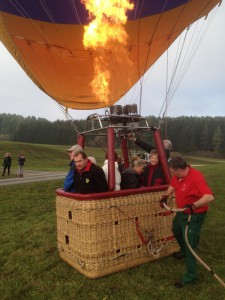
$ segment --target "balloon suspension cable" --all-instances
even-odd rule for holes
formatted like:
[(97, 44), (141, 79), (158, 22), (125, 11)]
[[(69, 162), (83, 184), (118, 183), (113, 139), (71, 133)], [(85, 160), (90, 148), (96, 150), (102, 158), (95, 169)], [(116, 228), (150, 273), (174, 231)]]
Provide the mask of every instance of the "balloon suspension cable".
[[(169, 94), (170, 94), (173, 87), (175, 80), (176, 77), (175, 77), (178, 72), (178, 67), (180, 64), (181, 59), (183, 51), (184, 51), (184, 46), (187, 38), (188, 30), (189, 32), (189, 27), (188, 27), (183, 41), (181, 49), (180, 49), (178, 57), (175, 62), (174, 68), (172, 74), (172, 78), (170, 79), (169, 86), (168, 85), (169, 61), (168, 56), (168, 50), (167, 53), (167, 58), (166, 83), (166, 94), (163, 102), (159, 113), (159, 118), (162, 113), (161, 122), (162, 124), (163, 120), (167, 118), (167, 116), (168, 108), (172, 101), (174, 94), (173, 95), (169, 101)], [(166, 121), (166, 125), (167, 127), (167, 123)]]
[(72, 116), (69, 114), (68, 109), (69, 108), (63, 107), (63, 106), (59, 104), (59, 106), (63, 112), (67, 120), (70, 121), (71, 124), (77, 134), (79, 134), (79, 132), (76, 125), (74, 123), (77, 121), (75, 120), (74, 120)]
[[(219, 281), (224, 288), (225, 288), (225, 282), (215, 273), (213, 271), (196, 253), (191, 246), (188, 239), (188, 229), (191, 219), (191, 213), (188, 217), (187, 224), (185, 228), (185, 240), (188, 247), (193, 256), (208, 270), (211, 274), (212, 275)], [(171, 208), (167, 205), (164, 202), (163, 204), (164, 206), (168, 211), (173, 212), (184, 212), (185, 208), (180, 209), (176, 208)]]
[[(168, 56), (168, 50), (167, 53), (167, 72), (166, 81), (167, 79), (166, 88), (166, 94), (162, 105), (159, 114), (159, 118), (161, 115), (160, 125), (165, 119), (165, 132), (167, 132), (167, 116), (168, 108), (171, 103), (176, 92), (180, 84), (183, 77), (191, 63), (195, 54), (201, 43), (205, 34), (209, 27), (216, 13), (216, 9), (213, 14), (211, 14), (208, 20), (206, 25), (202, 24), (200, 28), (199, 27), (200, 22), (199, 21), (192, 32), (189, 28), (193, 26), (188, 26), (184, 35), (183, 42), (181, 39), (179, 43), (180, 45), (177, 50), (176, 60), (175, 58), (174, 66), (169, 84), (168, 83), (168, 68), (169, 63)], [(188, 40), (188, 35), (191, 35), (189, 43)], [(185, 44), (188, 44), (188, 47), (185, 48)]]
[[(140, 80), (139, 78), (140, 88), (139, 107), (139, 113), (141, 114), (142, 99), (143, 93), (143, 84), (145, 76), (145, 73), (147, 70), (148, 61), (150, 56), (152, 44), (153, 40), (158, 28), (158, 26), (163, 15), (163, 12), (168, 0), (167, 0), (163, 7), (161, 11), (161, 13), (151, 36), (148, 45), (148, 49), (147, 54), (145, 58), (144, 69), (142, 73), (142, 77), (141, 78), (140, 66), (140, 62), (139, 58), (140, 56), (139, 45), (138, 48), (138, 68), (139, 74)], [(140, 21), (138, 21), (138, 45), (140, 44), (140, 40), (139, 42), (140, 36)]]
[(160, 130), (162, 123), (163, 125), (164, 120), (162, 116), (161, 118), (159, 118), (158, 127)]
[[(70, 122), (72, 126), (78, 135), (79, 134), (81, 130), (82, 132), (83, 130), (79, 124), (79, 123), (76, 124), (80, 126), (80, 131), (77, 129), (77, 126), (73, 123), (76, 123), (76, 120), (69, 114), (68, 110), (69, 109), (62, 106), (63, 105), (58, 104), (60, 108), (64, 114), (67, 120), (70, 121)], [(95, 143), (98, 148), (102, 149), (105, 154), (106, 152), (106, 151), (101, 145), (96, 142), (94, 138), (91, 138), (94, 143)]]

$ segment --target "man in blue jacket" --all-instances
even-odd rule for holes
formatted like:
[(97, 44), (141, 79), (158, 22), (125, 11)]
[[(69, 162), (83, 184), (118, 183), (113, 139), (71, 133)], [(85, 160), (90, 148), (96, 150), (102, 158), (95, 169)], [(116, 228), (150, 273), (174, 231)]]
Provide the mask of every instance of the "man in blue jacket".
[(67, 192), (75, 192), (74, 179), (74, 173), (76, 166), (75, 167), (74, 157), (74, 153), (78, 151), (83, 151), (83, 149), (80, 145), (76, 144), (77, 145), (74, 145), (70, 148), (65, 150), (69, 153), (70, 158), (70, 162), (69, 164), (70, 168), (68, 173), (65, 179), (64, 184), (64, 190)]

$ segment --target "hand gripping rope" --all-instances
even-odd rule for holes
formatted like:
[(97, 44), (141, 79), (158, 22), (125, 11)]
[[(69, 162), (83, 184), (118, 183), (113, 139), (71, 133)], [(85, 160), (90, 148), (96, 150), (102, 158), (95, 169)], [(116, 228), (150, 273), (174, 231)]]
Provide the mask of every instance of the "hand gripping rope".
[[(187, 224), (185, 230), (185, 240), (189, 249), (195, 258), (211, 273), (221, 284), (225, 289), (225, 284), (223, 280), (215, 273), (213, 271), (194, 251), (189, 243), (188, 238), (188, 228), (191, 218), (191, 213), (188, 217)], [(181, 209), (176, 208), (178, 209), (171, 208), (164, 203), (163, 202), (164, 207), (169, 211), (174, 212), (182, 212), (186, 209), (185, 208)]]

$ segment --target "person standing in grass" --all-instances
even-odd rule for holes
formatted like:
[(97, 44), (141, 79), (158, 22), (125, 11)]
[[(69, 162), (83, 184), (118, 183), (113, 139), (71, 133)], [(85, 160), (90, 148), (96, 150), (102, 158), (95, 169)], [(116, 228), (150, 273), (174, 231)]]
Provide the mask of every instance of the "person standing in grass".
[(10, 153), (6, 153), (4, 157), (3, 164), (3, 171), (2, 176), (4, 176), (7, 168), (8, 171), (8, 177), (10, 174), (10, 170), (11, 166), (12, 158)]
[(23, 177), (23, 170), (25, 161), (25, 157), (24, 157), (23, 153), (20, 153), (19, 157), (18, 158), (19, 171), (18, 174), (19, 177)]
[[(172, 177), (169, 187), (160, 201), (160, 205), (163, 209), (163, 203), (167, 204), (167, 198), (175, 192), (177, 208), (184, 208), (184, 212), (178, 212), (173, 220), (172, 229), (174, 236), (180, 247), (180, 251), (173, 254), (174, 259), (181, 259), (185, 257), (186, 271), (179, 281), (175, 282), (174, 284), (176, 288), (181, 288), (187, 284), (196, 282), (197, 276), (196, 259), (189, 249), (185, 239), (185, 231), (187, 224), (188, 224), (188, 241), (192, 249), (195, 251), (199, 242), (201, 229), (206, 217), (209, 203), (214, 200), (213, 194), (206, 182), (203, 174), (189, 165), (180, 157), (174, 157), (169, 162), (169, 166)], [(188, 223), (188, 215), (192, 215), (189, 224)]]
[(77, 145), (74, 145), (70, 148), (65, 150), (68, 152), (70, 159), (69, 167), (70, 167), (69, 171), (64, 181), (64, 191), (69, 192), (75, 192), (74, 179), (74, 173), (76, 166), (75, 167), (74, 157), (74, 153), (78, 151), (83, 151), (83, 149), (80, 145), (76, 144)]

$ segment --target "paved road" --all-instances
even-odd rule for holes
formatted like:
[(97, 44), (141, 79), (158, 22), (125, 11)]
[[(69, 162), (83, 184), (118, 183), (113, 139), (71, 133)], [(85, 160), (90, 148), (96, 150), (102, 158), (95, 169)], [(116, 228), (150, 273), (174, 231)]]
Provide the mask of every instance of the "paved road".
[(39, 171), (25, 170), (24, 173), (24, 177), (20, 178), (19, 177), (15, 178), (8, 178), (8, 175), (5, 175), (5, 178), (0, 180), (0, 186), (12, 185), (17, 184), (21, 184), (25, 183), (36, 182), (52, 180), (62, 179), (66, 177), (67, 172), (63, 171)]

